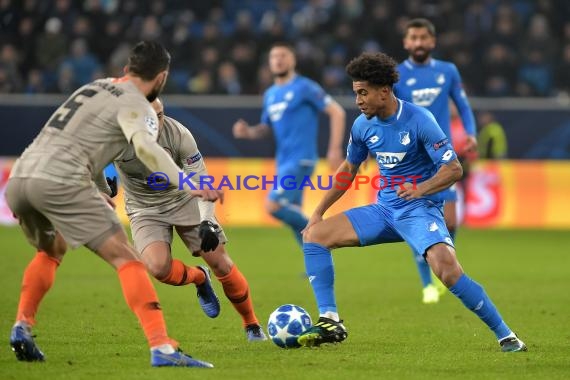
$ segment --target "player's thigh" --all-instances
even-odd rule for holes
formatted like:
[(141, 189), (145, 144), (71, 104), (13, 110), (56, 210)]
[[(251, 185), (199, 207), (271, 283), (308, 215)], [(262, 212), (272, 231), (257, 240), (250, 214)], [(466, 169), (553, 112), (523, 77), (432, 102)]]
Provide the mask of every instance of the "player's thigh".
[(303, 241), (306, 243), (317, 243), (331, 249), (334, 248), (354, 246), (360, 245), (359, 244), (358, 236), (346, 214), (344, 213), (340, 213), (315, 224), (303, 233)]
[(170, 247), (172, 243), (173, 236), (172, 225), (167, 220), (159, 218), (161, 216), (138, 216), (130, 219), (130, 225), (132, 237), (136, 251), (140, 254), (145, 253), (148, 246), (156, 242), (162, 242), (166, 244)]
[(448, 229), (455, 229), (457, 225), (457, 213), (456, 209), (457, 205), (456, 201), (445, 201), (444, 206), (444, 218)]
[(455, 228), (457, 221), (456, 203), (458, 198), (456, 184), (455, 184), (450, 187), (440, 192), (440, 196), (444, 203), (444, 215), (446, 223), (448, 227)]
[(390, 223), (390, 214), (384, 206), (377, 204), (368, 205), (347, 210), (345, 213), (351, 224), (352, 228), (355, 232), (357, 236), (357, 245), (364, 246), (393, 242), (399, 242), (403, 240), (401, 236), (393, 229)]
[(276, 204), (284, 204), (301, 205), (303, 198), (303, 189), (310, 185), (305, 181), (309, 180), (314, 170), (314, 164), (307, 162), (278, 169), (277, 178), (276, 182), (273, 187), (268, 196), (268, 200)]
[(56, 232), (55, 228), (51, 222), (31, 204), (28, 198), (27, 193), (34, 190), (27, 185), (28, 179), (13, 178), (9, 180), (6, 189), (5, 195), (7, 203), (13, 213), (17, 218), (20, 225), (29, 243), (36, 248), (42, 250), (51, 250), (56, 238)]
[(441, 206), (429, 200), (423, 199), (409, 201), (409, 205), (398, 210), (394, 215), (394, 228), (411, 247), (414, 251), (421, 255), (425, 254), (429, 247), (439, 243), (443, 243), (453, 247), (453, 243), (446, 226)]

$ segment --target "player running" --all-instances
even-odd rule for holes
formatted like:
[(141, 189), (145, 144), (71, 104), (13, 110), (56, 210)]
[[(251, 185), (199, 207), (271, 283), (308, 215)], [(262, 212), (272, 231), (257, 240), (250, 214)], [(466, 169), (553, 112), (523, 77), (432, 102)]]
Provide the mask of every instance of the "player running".
[[(477, 147), (475, 120), (463, 87), (460, 75), (454, 63), (434, 59), (431, 55), (436, 43), (436, 33), (434, 25), (428, 19), (412, 19), (407, 23), (403, 42), (405, 48), (409, 53), (409, 58), (397, 66), (401, 78), (394, 86), (394, 93), (398, 98), (426, 108), (433, 114), (440, 127), (448, 138), (452, 138), (450, 125), (451, 119), (449, 101), (450, 97), (457, 108), (467, 135), (465, 147), (466, 151), (475, 151)], [(428, 264), (418, 252), (413, 252), (423, 286), (423, 303), (438, 303), (442, 287), (438, 290), (432, 280), (431, 271)], [(444, 202), (444, 217), (450, 236), (454, 241), (457, 225), (457, 214), (456, 210), (457, 194), (454, 184), (447, 189), (443, 190), (439, 195)]]
[(401, 100), (394, 96), (392, 89), (398, 78), (395, 61), (386, 55), (365, 53), (354, 59), (347, 65), (347, 73), (352, 79), (357, 105), (362, 113), (353, 124), (346, 159), (338, 170), (355, 176), (361, 163), (367, 159), (369, 153), (375, 156), (380, 170), (385, 178), (402, 178), (408, 176), (421, 176), (416, 187), (410, 181), (401, 186), (394, 183), (382, 183), (386, 187), (378, 192), (377, 203), (352, 209), (323, 220), (323, 215), (344, 193), (347, 187), (337, 182), (327, 192), (313, 213), (304, 232), (304, 249), (306, 271), (315, 295), (320, 315), (315, 326), (297, 339), (300, 344), (306, 346), (317, 346), (323, 343), (342, 342), (348, 335), (338, 314), (334, 290), (334, 269), (330, 249), (342, 247), (363, 246), (392, 242), (405, 241), (417, 252), (424, 256), (437, 277), (471, 310), (493, 331), (503, 351), (526, 351), (526, 346), (505, 323), (483, 288), (465, 274), (456, 257), (453, 242), (446, 228), (442, 212), (442, 202), (436, 194), (451, 185), (461, 177), (462, 170), (451, 145), (431, 114), (423, 108)]
[[(269, 66), (274, 78), (274, 84), (264, 92), (263, 109), (260, 125), (250, 126), (241, 118), (233, 126), (233, 133), (236, 138), (249, 139), (257, 139), (267, 136), (272, 129), (276, 144), (276, 161), (278, 178), (293, 177), (298, 184), (306, 176), (311, 176), (318, 158), (317, 145), (319, 114), (326, 113), (330, 119), (330, 136), (327, 157), (331, 169), (335, 171), (343, 160), (342, 146), (345, 132), (345, 110), (315, 82), (294, 72), (296, 63), (294, 48), (286, 43), (275, 43), (269, 51)], [(266, 204), (267, 212), (290, 227), (300, 245), (302, 245), (301, 231), (306, 225), (308, 220), (301, 210), (303, 190), (278, 188), (270, 191)]]
[[(133, 147), (129, 147), (114, 161), (120, 180), (124, 187), (127, 213), (129, 218), (135, 247), (148, 270), (156, 279), (166, 284), (177, 286), (187, 285), (193, 283), (197, 285), (199, 302), (207, 316), (214, 318), (220, 313), (220, 303), (210, 283), (210, 273), (206, 266), (190, 267), (180, 260), (172, 258), (171, 249), (174, 228), (186, 246), (194, 256), (202, 256), (222, 285), (225, 294), (242, 318), (248, 341), (261, 341), (267, 339), (254, 312), (248, 282), (226, 252), (224, 245), (227, 239), (214, 214), (214, 203), (197, 199), (186, 192), (170, 187), (163, 189), (154, 189), (148, 183), (151, 172), (137, 157)], [(191, 180), (196, 188), (200, 188), (199, 179), (207, 175), (205, 163), (194, 138), (188, 129), (174, 119), (164, 115), (164, 107), (158, 98), (151, 104), (158, 115), (158, 144), (170, 155), (181, 170), (187, 175), (192, 174)]]
[[(157, 42), (140, 42), (132, 49), (123, 78), (97, 80), (78, 89), (55, 112), (32, 143), (15, 163), (6, 190), (7, 203), (17, 218), (28, 240), (39, 251), (24, 272), (16, 321), (10, 336), (10, 344), (18, 360), (42, 361), (46, 358), (34, 341), (31, 330), (39, 304), (54, 282), (55, 273), (70, 243), (73, 248), (84, 245), (112, 266), (117, 272), (126, 302), (139, 320), (150, 347), (152, 366), (214, 367), (209, 363), (195, 359), (181, 352), (177, 343), (167, 335), (166, 326), (155, 289), (135, 251), (128, 242), (127, 237), (113, 209), (107, 203), (108, 196), (98, 191), (93, 179), (131, 143), (138, 158), (152, 171), (163, 171), (177, 186), (179, 168), (156, 141), (158, 133), (158, 119), (150, 104), (162, 91), (168, 75), (170, 54)], [(194, 190), (189, 193), (211, 201), (222, 199), (223, 193), (210, 190)]]

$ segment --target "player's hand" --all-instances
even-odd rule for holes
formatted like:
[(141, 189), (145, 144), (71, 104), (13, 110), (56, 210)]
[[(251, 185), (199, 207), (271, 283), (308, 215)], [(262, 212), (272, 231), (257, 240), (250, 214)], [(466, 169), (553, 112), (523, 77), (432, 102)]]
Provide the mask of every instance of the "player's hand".
[(111, 198), (115, 197), (118, 193), (117, 177), (116, 176), (112, 177), (114, 178), (106, 177), (106, 181), (109, 186), (111, 190), (110, 198), (111, 196)]
[(466, 137), (465, 144), (465, 153), (469, 153), (476, 152), (477, 150), (478, 145), (477, 140), (475, 136), (470, 135)]
[(335, 172), (342, 163), (343, 163), (344, 159), (344, 157), (342, 149), (338, 148), (334, 149), (329, 149), (327, 153), (327, 160), (331, 171)]
[(224, 198), (224, 194), (223, 190), (211, 189), (207, 188), (209, 189), (204, 189), (188, 190), (190, 194), (202, 198), (202, 200), (207, 201), (216, 202), (214, 201), (219, 200), (222, 205), (223, 203)]
[(399, 197), (404, 199), (406, 200), (417, 199), (423, 196), (423, 192), (419, 189), (417, 182), (416, 184), (405, 182), (407, 183), (401, 184), (403, 185), (398, 185), (398, 188), (396, 192)]
[(206, 221), (202, 221), (199, 227), (199, 236), (201, 239), (201, 250), (205, 252), (214, 251), (219, 244), (219, 239), (218, 234), (220, 230), (219, 226), (209, 221), (205, 220)]
[(322, 215), (317, 214), (313, 214), (309, 219), (307, 224), (305, 227), (301, 232), (302, 235), (306, 235), (305, 234), (310, 228), (312, 226), (322, 221), (323, 219)]
[(102, 193), (100, 193), (102, 197), (109, 206), (110, 207), (113, 209), (116, 209), (116, 205), (112, 198), (108, 195), (104, 193), (100, 192)]
[(244, 139), (249, 138), (249, 127), (248, 123), (244, 120), (243, 119), (239, 119), (239, 120), (235, 122), (232, 129), (233, 135), (236, 138), (240, 139)]

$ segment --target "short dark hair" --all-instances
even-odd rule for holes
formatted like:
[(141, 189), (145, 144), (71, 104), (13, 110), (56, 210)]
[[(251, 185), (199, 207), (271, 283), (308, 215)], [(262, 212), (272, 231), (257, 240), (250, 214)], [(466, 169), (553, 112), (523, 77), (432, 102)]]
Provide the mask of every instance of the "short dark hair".
[(287, 41), (276, 41), (271, 45), (269, 50), (271, 50), (274, 48), (280, 47), (285, 48), (289, 50), (294, 54), (296, 54), (293, 44)]
[(430, 34), (430, 35), (435, 36), (436, 34), (436, 30), (434, 24), (430, 21), (424, 18), (416, 18), (407, 22), (407, 23), (405, 27), (405, 31), (406, 35), (408, 31), (411, 28), (426, 28)]
[(153, 79), (161, 72), (169, 68), (171, 56), (164, 46), (157, 42), (153, 41), (141, 41), (135, 45), (130, 54), (127, 66), (130, 73), (139, 77), (144, 80), (149, 81)]
[(375, 86), (388, 86), (392, 87), (399, 79), (399, 74), (397, 70), (397, 63), (389, 56), (383, 53), (362, 53), (361, 55), (351, 60), (346, 67), (346, 72), (352, 79), (352, 81), (366, 81)]

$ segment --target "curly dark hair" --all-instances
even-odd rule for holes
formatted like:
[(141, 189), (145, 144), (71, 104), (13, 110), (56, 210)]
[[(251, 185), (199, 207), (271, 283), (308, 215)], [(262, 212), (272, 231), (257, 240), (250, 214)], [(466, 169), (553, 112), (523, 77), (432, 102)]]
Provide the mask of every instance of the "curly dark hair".
[(397, 63), (389, 56), (383, 53), (362, 53), (361, 55), (351, 60), (346, 67), (346, 71), (353, 81), (366, 81), (373, 85), (380, 86), (388, 86), (392, 87), (399, 79), (399, 74), (397, 70)]

